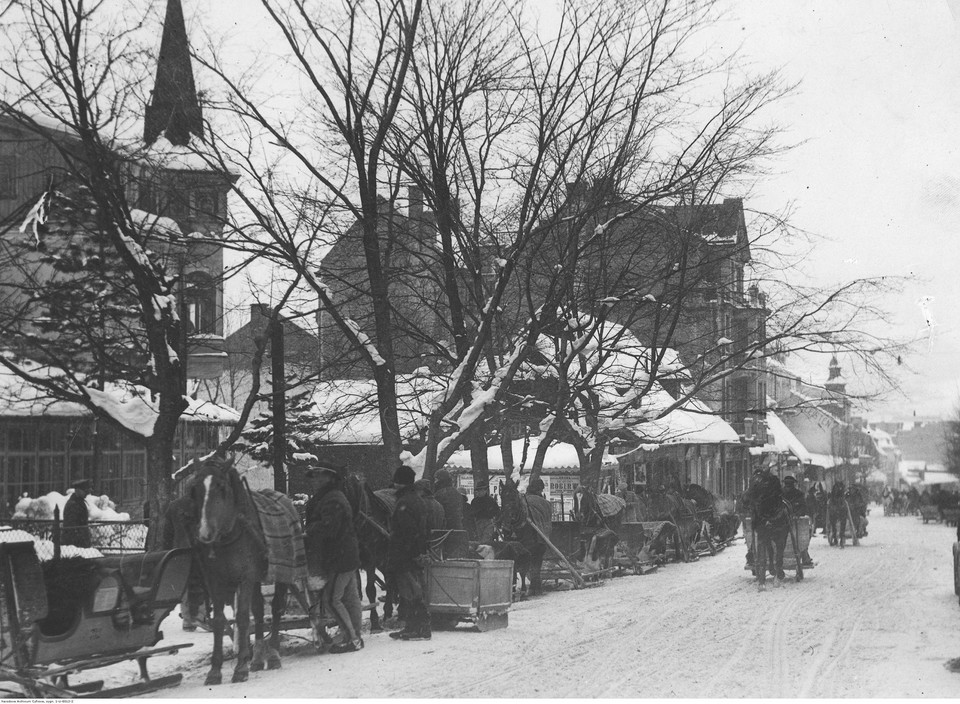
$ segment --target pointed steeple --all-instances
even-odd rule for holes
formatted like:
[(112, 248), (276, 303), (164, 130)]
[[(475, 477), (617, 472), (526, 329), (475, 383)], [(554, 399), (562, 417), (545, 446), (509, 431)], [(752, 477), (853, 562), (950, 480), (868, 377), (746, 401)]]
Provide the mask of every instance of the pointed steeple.
[(188, 145), (191, 133), (199, 138), (203, 137), (202, 113), (196, 92), (182, 7), (180, 0), (168, 0), (154, 86), (150, 103), (146, 108), (144, 123), (144, 142), (150, 146), (162, 133), (173, 145)]
[(845, 391), (846, 382), (842, 375), (841, 368), (835, 353), (832, 357), (829, 365), (828, 378), (824, 386), (827, 391), (843, 394)]

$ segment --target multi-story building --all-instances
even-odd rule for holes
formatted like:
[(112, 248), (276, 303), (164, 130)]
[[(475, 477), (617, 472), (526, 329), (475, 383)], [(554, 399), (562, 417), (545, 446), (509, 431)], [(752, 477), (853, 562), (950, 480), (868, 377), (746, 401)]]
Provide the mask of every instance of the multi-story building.
[[(229, 190), (235, 177), (209, 165), (195, 150), (203, 142), (205, 126), (193, 76), (185, 25), (180, 0), (168, 0), (154, 87), (145, 115), (141, 145), (127, 145), (117, 153), (134, 222), (143, 227), (168, 274), (176, 277), (182, 315), (188, 322), (183, 346), (187, 351), (188, 394), (204, 379), (219, 379), (223, 366), (223, 249), (220, 239)], [(4, 377), (0, 402), (0, 503), (8, 504), (24, 490), (32, 495), (68, 486), (71, 479), (87, 476), (131, 513), (138, 514), (143, 496), (146, 457), (144, 448), (95, 420), (78, 404), (47, 402), (17, 380)], [(76, 195), (76, 203), (84, 202), (62, 154), (77, 148), (77, 137), (61, 125), (8, 116), (0, 120), (0, 279), (9, 284), (28, 258), (35, 256), (34, 275), (44, 276), (40, 255), (12, 245), (22, 219), (42, 194), (50, 189)], [(216, 447), (220, 426), (235, 416), (214, 404), (195, 402), (184, 416), (176, 445), (178, 462)], [(21, 294), (16, 286), (0, 287), (0, 316), (8, 313)], [(53, 199), (48, 219), (63, 231), (73, 220), (57, 210), (59, 201)], [(94, 205), (88, 206), (89, 220), (96, 220)], [(17, 349), (20, 354), (28, 357), (30, 350)]]

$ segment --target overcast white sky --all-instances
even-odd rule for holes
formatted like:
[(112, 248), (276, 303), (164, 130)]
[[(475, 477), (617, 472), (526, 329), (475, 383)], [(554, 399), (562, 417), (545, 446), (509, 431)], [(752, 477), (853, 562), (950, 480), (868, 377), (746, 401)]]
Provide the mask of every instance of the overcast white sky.
[[(778, 173), (758, 185), (747, 207), (775, 212), (791, 201), (795, 207), (794, 225), (823, 236), (807, 263), (808, 272), (827, 284), (858, 276), (914, 276), (903, 293), (883, 302), (894, 313), (899, 334), (925, 336), (917, 354), (905, 360), (914, 372), (903, 371), (903, 394), (867, 410), (870, 418), (951, 414), (960, 394), (960, 250), (960, 172), (960, 0), (846, 0), (842, 3), (805, 0), (729, 0), (729, 15), (715, 30), (718, 44), (726, 50), (741, 46), (742, 56), (760, 71), (781, 66), (787, 78), (801, 82), (795, 95), (776, 108), (775, 117), (789, 129), (788, 139), (801, 144), (778, 163)], [(240, 35), (262, 22), (262, 12), (252, 0), (212, 3), (184, 0), (188, 20), (233, 25)], [(824, 381), (827, 361), (811, 380)], [(933, 327), (928, 327), (920, 300), (924, 299)]]

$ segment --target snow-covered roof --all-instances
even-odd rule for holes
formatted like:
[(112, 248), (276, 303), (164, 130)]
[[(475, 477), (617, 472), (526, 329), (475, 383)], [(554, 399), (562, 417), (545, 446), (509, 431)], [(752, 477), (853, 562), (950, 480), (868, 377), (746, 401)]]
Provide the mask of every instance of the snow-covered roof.
[[(79, 403), (54, 399), (46, 390), (19, 377), (6, 367), (0, 365), (0, 417), (80, 417), (93, 415), (87, 407)], [(106, 390), (84, 387), (93, 403), (104, 410), (120, 423), (129, 429), (146, 436), (152, 435), (153, 427), (158, 416), (157, 404), (142, 387), (126, 384), (107, 384)], [(234, 423), (239, 420), (239, 413), (231, 408), (203, 400), (187, 397), (188, 407), (181, 416), (182, 420), (189, 422), (207, 422)], [(33, 376), (39, 378), (46, 377), (52, 379), (62, 375), (61, 371), (30, 362), (24, 362), (18, 365)]]
[[(645, 449), (653, 449), (659, 445), (688, 444), (736, 444), (740, 442), (739, 434), (725, 421), (703, 403), (695, 399), (689, 399), (681, 406), (669, 412), (659, 419), (636, 423), (629, 426), (630, 431), (640, 439)], [(656, 415), (672, 405), (676, 401), (656, 383), (648, 394), (641, 400), (640, 411), (649, 417)]]
[[(576, 449), (572, 444), (554, 441), (547, 449), (543, 465), (543, 471), (555, 471), (559, 470), (580, 471), (580, 462)], [(472, 467), (471, 459), (469, 450), (457, 450), (447, 462), (446, 467), (452, 469), (468, 469)], [(502, 472), (504, 468), (500, 445), (487, 447), (487, 463), (490, 470), (496, 472)], [(529, 471), (541, 440), (539, 437), (532, 437), (529, 441), (524, 472)], [(512, 442), (513, 461), (519, 471), (524, 448), (524, 439), (519, 439)], [(612, 456), (606, 453), (603, 460), (604, 464), (615, 464), (617, 460)]]
[(794, 434), (778, 416), (773, 411), (768, 411), (766, 415), (766, 421), (768, 429), (772, 433), (774, 442), (771, 444), (778, 452), (789, 453), (805, 464), (811, 463), (812, 459), (810, 454)]

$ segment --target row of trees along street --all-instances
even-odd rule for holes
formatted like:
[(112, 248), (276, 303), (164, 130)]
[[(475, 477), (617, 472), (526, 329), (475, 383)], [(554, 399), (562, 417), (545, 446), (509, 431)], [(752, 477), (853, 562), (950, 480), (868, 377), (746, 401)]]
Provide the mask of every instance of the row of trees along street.
[[(281, 274), (273, 319), (292, 301), (302, 315), (317, 307), (343, 349), (327, 357), (326, 378), (349, 363), (373, 381), (385, 455), (399, 459), (405, 447), (398, 414), (398, 377), (413, 372), (412, 359), (434, 382), (413, 463), (429, 477), (461, 446), (471, 449), (477, 483), (484, 483), (487, 445), (498, 439), (508, 452), (515, 418), (526, 418), (536, 433), (574, 443), (582, 457), (582, 483), (596, 484), (603, 451), (625, 428), (636, 431), (697, 397), (716, 409), (722, 384), (743, 370), (760, 371), (769, 356), (837, 351), (882, 383), (903, 346), (885, 336), (879, 299), (891, 280), (859, 279), (820, 289), (792, 267), (804, 252), (785, 215), (753, 212), (729, 239), (718, 200), (748, 192), (786, 146), (764, 110), (791, 92), (777, 74), (752, 75), (735, 56), (706, 46), (702, 30), (717, 17), (711, 2), (572, 0), (538, 16), (536, 3), (505, 0), (366, 0), (359, 2), (260, 0), (266, 54), (238, 61), (228, 42), (195, 32), (194, 49), (208, 126), (190, 148), (214, 171), (230, 175), (230, 210), (219, 215), (222, 245)], [(177, 421), (186, 406), (182, 324), (160, 247), (134, 218), (128, 201), (132, 163), (144, 163), (130, 138), (147, 102), (144, 56), (155, 53), (156, 19), (137, 3), (85, 3), (80, 0), (12, 0), (1, 16), (8, 42), (0, 109), (61, 151), (70, 179), (94, 208), (88, 239), (104, 254), (69, 284), (87, 292), (101, 286), (117, 304), (106, 310), (92, 296), (69, 293), (70, 307), (51, 303), (65, 294), (23, 280), (34, 309), (4, 310), (0, 330), (12, 350), (0, 363), (57, 397), (82, 403), (104, 421), (134, 432), (97, 400), (97, 387), (120, 379), (141, 384), (157, 399), (157, 422), (136, 435), (149, 448), (148, 491), (159, 510), (173, 492), (171, 445)], [(690, 324), (708, 301), (724, 297), (755, 311), (732, 329), (725, 321)], [(25, 330), (21, 320), (39, 306), (50, 325), (43, 334)], [(44, 256), (51, 267), (65, 265), (64, 246), (49, 239)], [(372, 482), (386, 482), (393, 465), (370, 469)], [(244, 404), (244, 422), (260, 392), (255, 385)], [(47, 365), (40, 375), (22, 359), (42, 359)], [(48, 124), (56, 124), (70, 139), (50, 137)], [(24, 257), (25, 247), (4, 249), (6, 257)], [(397, 206), (411, 193), (405, 216)]]

